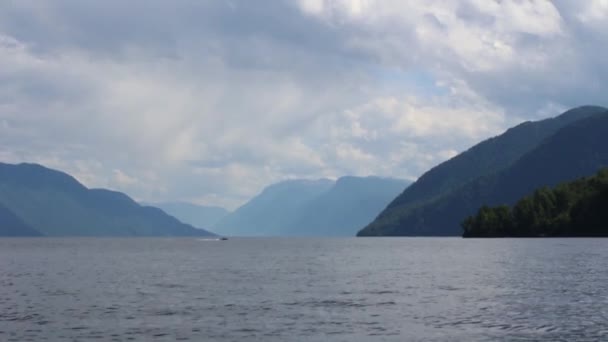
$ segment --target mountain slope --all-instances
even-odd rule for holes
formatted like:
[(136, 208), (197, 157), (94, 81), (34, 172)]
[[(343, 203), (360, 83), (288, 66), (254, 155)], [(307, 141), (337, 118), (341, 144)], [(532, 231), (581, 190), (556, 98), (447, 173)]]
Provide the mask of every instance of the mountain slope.
[(414, 210), (445, 195), (467, 183), (479, 177), (492, 174), (506, 168), (526, 153), (532, 150), (548, 137), (554, 134), (560, 129), (576, 121), (604, 112), (606, 108), (594, 106), (583, 106), (568, 111), (557, 117), (534, 122), (525, 122), (508, 130), (499, 136), (484, 141), (451, 159), (438, 165), (424, 174), (390, 203), (384, 211), (369, 225), (362, 230), (360, 235), (382, 235), (405, 228), (400, 226), (401, 222)]
[(341, 177), (335, 182), (328, 180), (311, 181), (301, 180), (287, 181), (270, 186), (259, 195), (227, 217), (214, 227), (218, 232), (228, 235), (257, 236), (353, 236), (361, 226), (368, 223), (399, 193), (408, 185), (406, 181), (373, 177), (349, 177)]
[(29, 226), (7, 208), (0, 204), (0, 236), (6, 237), (23, 236), (42, 236), (42, 234)]
[(289, 180), (272, 185), (266, 188), (257, 196), (221, 220), (213, 227), (215, 231), (224, 235), (243, 236), (277, 236), (282, 235), (285, 228), (292, 221), (294, 216), (311, 200), (329, 189), (334, 183), (326, 178), (319, 180)]
[(23, 221), (26, 225), (47, 236), (199, 236), (210, 235), (210, 233), (182, 223), (157, 208), (143, 207), (124, 194), (102, 189), (88, 189), (67, 174), (34, 164), (25, 164), (13, 165), (0, 163), (0, 203)]
[(207, 206), (203, 206), (182, 202), (165, 202), (163, 203), (152, 203), (149, 205), (159, 208), (183, 222), (190, 224), (198, 228), (208, 228), (213, 226), (230, 213), (226, 209), (219, 207)]
[(564, 127), (572, 123), (606, 111), (606, 108), (595, 106), (583, 106), (568, 111), (557, 117), (534, 122), (526, 122), (512, 128), (498, 136), (484, 141), (451, 159), (438, 165), (424, 174), (388, 205), (375, 220), (362, 231), (360, 235), (382, 235), (405, 228), (400, 226), (401, 222), (414, 210), (445, 195), (471, 181), (479, 177), (495, 173), (505, 168), (536, 147), (543, 141)]
[(499, 172), (480, 177), (437, 199), (402, 212), (392, 225), (372, 224), (360, 232), (359, 236), (380, 235), (459, 235), (463, 232), (459, 226), (464, 218), (473, 214), (483, 205), (495, 206), (504, 204), (510, 205), (520, 198), (538, 188), (545, 186), (553, 186), (562, 182), (590, 175), (608, 164), (608, 145), (605, 140), (608, 135), (608, 110), (604, 112), (570, 123), (545, 140), (510, 166)]
[(410, 184), (403, 180), (374, 177), (356, 177), (348, 176), (340, 178), (332, 188), (313, 200), (305, 206), (288, 228), (288, 235), (305, 236), (354, 236), (360, 227), (371, 222), (386, 205), (398, 194)]

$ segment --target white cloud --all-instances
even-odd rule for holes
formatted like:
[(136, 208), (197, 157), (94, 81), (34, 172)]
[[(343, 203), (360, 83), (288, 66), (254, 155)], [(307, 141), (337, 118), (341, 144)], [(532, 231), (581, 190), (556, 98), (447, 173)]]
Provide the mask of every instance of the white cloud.
[(582, 2), (583, 9), (578, 15), (579, 19), (584, 22), (597, 22), (602, 21), (608, 18), (608, 0), (590, 0)]
[(45, 3), (25, 0), (0, 4), (0, 159), (11, 162), (34, 161), (68, 171), (88, 185), (123, 190), (141, 200), (184, 200), (235, 207), (270, 183), (294, 177), (317, 178), (356, 174), (415, 178), (431, 166), (524, 119), (552, 116), (573, 105), (602, 102), (607, 89), (607, 53), (597, 47), (608, 42), (604, 1), (480, 1), (322, 0), (274, 1), (270, 3), (201, 1), (197, 2), (135, 1), (78, 2), (63, 0)]
[(324, 12), (325, 8), (325, 0), (299, 0), (298, 3), (301, 9), (305, 12), (314, 15), (320, 15)]
[(119, 186), (124, 187), (131, 186), (140, 182), (137, 178), (128, 175), (122, 171), (118, 169), (114, 169), (116, 170), (113, 170), (113, 179)]

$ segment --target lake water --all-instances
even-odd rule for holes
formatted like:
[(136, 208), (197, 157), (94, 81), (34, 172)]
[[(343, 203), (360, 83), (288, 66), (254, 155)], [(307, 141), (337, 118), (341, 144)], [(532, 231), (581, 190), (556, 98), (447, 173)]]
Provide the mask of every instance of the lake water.
[(193, 239), (0, 239), (0, 341), (320, 341), (589, 341), (608, 340), (608, 239), (529, 239), (465, 240), (457, 238), (331, 239), (232, 239), (228, 241), (208, 241)]

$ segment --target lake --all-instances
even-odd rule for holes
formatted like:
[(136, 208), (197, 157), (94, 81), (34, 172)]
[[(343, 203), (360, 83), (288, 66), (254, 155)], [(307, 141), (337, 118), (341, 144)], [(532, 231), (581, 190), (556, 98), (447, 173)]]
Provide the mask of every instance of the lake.
[(223, 241), (160, 238), (94, 239), (23, 238), (19, 239), (0, 239), (0, 341), (9, 341), (407, 341), (589, 341), (608, 340), (608, 239), (462, 239), (458, 238), (234, 239)]

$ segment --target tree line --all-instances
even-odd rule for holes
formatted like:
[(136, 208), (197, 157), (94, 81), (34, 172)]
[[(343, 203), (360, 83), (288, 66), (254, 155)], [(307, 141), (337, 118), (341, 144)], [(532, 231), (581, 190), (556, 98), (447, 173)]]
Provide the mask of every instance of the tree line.
[(462, 223), (463, 237), (563, 237), (586, 236), (608, 236), (608, 168), (604, 168), (593, 176), (579, 179), (571, 182), (563, 183), (553, 188), (544, 187), (525, 197), (512, 206), (503, 205), (495, 207), (482, 206), (476, 214), (467, 218)]

